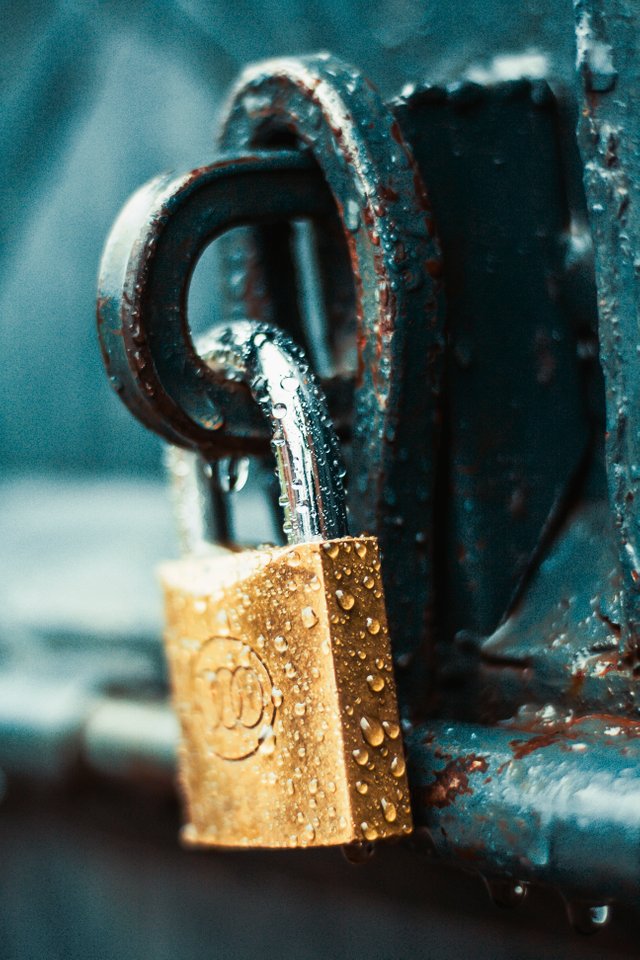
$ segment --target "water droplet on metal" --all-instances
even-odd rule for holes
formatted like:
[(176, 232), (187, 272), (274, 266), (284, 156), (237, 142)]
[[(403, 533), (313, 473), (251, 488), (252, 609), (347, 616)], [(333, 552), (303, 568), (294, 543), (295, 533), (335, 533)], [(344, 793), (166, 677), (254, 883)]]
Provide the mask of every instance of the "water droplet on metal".
[(270, 755), (274, 753), (275, 749), (275, 737), (272, 726), (268, 726), (261, 731), (260, 740), (260, 744), (258, 752), (263, 755)]
[(383, 690), (385, 686), (385, 680), (380, 676), (376, 674), (371, 674), (367, 676), (367, 683), (370, 688), (374, 692), (379, 692)]
[(361, 828), (362, 832), (366, 840), (371, 841), (376, 840), (378, 836), (378, 832), (376, 828), (372, 825), (370, 825), (366, 822), (361, 822)]
[(340, 590), (336, 590), (335, 595), (339, 604), (343, 610), (348, 611), (354, 607), (355, 603), (355, 599), (351, 593)]
[(397, 818), (397, 809), (394, 803), (382, 797), (381, 802), (381, 806), (385, 820), (390, 823), (394, 823)]
[(338, 556), (340, 547), (338, 543), (330, 541), (322, 544), (324, 550), (331, 559), (334, 559)]
[(349, 231), (354, 232), (357, 230), (360, 225), (360, 210), (359, 205), (354, 199), (349, 199), (344, 206), (344, 221), (345, 225)]
[(377, 635), (380, 631), (381, 627), (380, 623), (376, 618), (372, 618), (368, 617), (366, 620), (366, 627), (368, 631), (371, 635)]
[(318, 622), (318, 617), (313, 608), (309, 606), (307, 606), (301, 609), (301, 620), (306, 629), (312, 629)]
[(405, 774), (406, 766), (404, 758), (400, 755), (396, 755), (391, 759), (390, 769), (393, 776), (397, 778), (400, 778)]
[(384, 737), (384, 731), (382, 725), (376, 718), (372, 717), (363, 716), (360, 721), (360, 725), (363, 737), (370, 746), (376, 747), (382, 744)]
[(352, 754), (357, 764), (361, 766), (366, 766), (369, 760), (369, 755), (367, 749), (355, 749)]
[(383, 721), (382, 725), (387, 736), (391, 739), (397, 739), (400, 733), (400, 728), (398, 724), (392, 721)]

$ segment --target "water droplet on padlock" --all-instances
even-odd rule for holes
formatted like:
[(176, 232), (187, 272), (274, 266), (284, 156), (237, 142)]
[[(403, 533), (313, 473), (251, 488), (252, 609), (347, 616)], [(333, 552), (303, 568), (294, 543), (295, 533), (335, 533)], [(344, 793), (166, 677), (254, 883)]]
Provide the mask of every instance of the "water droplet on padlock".
[(363, 580), (363, 585), (364, 585), (366, 589), (370, 590), (374, 587), (375, 583), (374, 579), (372, 577), (368, 576)]
[(281, 690), (273, 686), (271, 693), (272, 702), (277, 709), (282, 705), (283, 699), (283, 695)]
[(380, 623), (376, 618), (372, 618), (368, 617), (366, 620), (366, 627), (368, 631), (371, 635), (377, 635), (380, 631), (381, 627)]
[(370, 688), (373, 692), (379, 692), (383, 690), (385, 686), (385, 680), (380, 676), (371, 674), (367, 676), (367, 683)]
[(515, 880), (509, 879), (484, 878), (487, 889), (494, 904), (502, 908), (511, 908), (520, 905), (524, 900), (527, 893), (527, 889), (526, 885)]
[(313, 778), (309, 783), (309, 792), (313, 795), (317, 793), (319, 787), (319, 783), (317, 778)]
[(355, 749), (352, 754), (357, 764), (364, 767), (368, 763), (369, 757), (368, 751), (365, 749)]
[(363, 834), (368, 841), (372, 841), (376, 840), (378, 836), (378, 832), (376, 828), (372, 825), (370, 825), (366, 822), (361, 822), (361, 830)]
[(366, 781), (357, 780), (355, 785), (357, 792), (363, 795), (367, 794), (369, 787)]
[(287, 408), (286, 404), (280, 402), (275, 404), (272, 409), (272, 413), (273, 417), (280, 420), (284, 418), (287, 414)]
[(398, 724), (392, 721), (383, 721), (382, 725), (385, 732), (387, 736), (391, 739), (397, 739), (400, 734), (400, 728)]
[(303, 625), (308, 629), (313, 628), (318, 622), (318, 617), (313, 608), (309, 606), (307, 606), (301, 609), (301, 617)]
[(288, 644), (283, 636), (280, 635), (275, 637), (274, 642), (274, 646), (277, 652), (282, 653), (286, 652), (288, 648)]
[(258, 752), (263, 755), (270, 755), (274, 753), (275, 749), (275, 736), (272, 726), (267, 726), (261, 731), (260, 740), (260, 744)]
[(356, 552), (361, 559), (364, 559), (367, 553), (367, 546), (362, 542), (357, 542), (355, 545)]
[(383, 743), (384, 737), (384, 731), (382, 725), (376, 718), (372, 717), (363, 716), (360, 721), (360, 725), (363, 737), (370, 746), (376, 747)]
[(400, 755), (396, 755), (391, 759), (390, 769), (393, 776), (397, 778), (401, 778), (404, 775), (406, 768), (404, 757)]
[(348, 611), (354, 607), (355, 603), (355, 599), (352, 594), (341, 590), (336, 590), (335, 595), (339, 604), (343, 610)]
[(295, 786), (293, 781), (290, 777), (286, 782), (286, 791), (289, 796), (292, 796), (295, 792)]
[(306, 702), (301, 701), (294, 704), (294, 714), (298, 717), (303, 717), (306, 712)]
[(339, 544), (335, 542), (330, 541), (322, 544), (323, 549), (331, 559), (335, 559), (339, 553)]
[(397, 809), (394, 803), (382, 797), (381, 802), (381, 806), (385, 820), (390, 823), (394, 823), (397, 818)]

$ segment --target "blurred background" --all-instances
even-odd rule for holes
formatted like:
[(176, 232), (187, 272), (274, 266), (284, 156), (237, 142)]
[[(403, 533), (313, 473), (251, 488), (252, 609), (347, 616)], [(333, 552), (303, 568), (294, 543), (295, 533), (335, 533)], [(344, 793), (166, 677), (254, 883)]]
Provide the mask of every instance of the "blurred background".
[[(476, 878), (438, 869), (404, 851), (386, 851), (362, 870), (346, 865), (339, 853), (200, 855), (180, 851), (175, 838), (178, 814), (167, 783), (132, 794), (117, 781), (94, 789), (75, 780), (65, 751), (82, 707), (100, 692), (157, 691), (164, 677), (160, 644), (160, 597), (152, 574), (156, 562), (176, 552), (170, 506), (162, 476), (161, 442), (138, 425), (107, 386), (94, 326), (95, 282), (102, 245), (121, 204), (140, 184), (164, 169), (186, 169), (212, 161), (218, 108), (242, 66), (264, 57), (327, 49), (357, 66), (390, 98), (410, 82), (509, 77), (512, 70), (548, 77), (570, 108), (573, 102), (574, 42), (572, 0), (306, 0), (174, 0), (3, 3), (0, 245), (0, 464), (0, 729), (19, 729), (23, 710), (41, 733), (26, 746), (15, 736), (15, 773), (0, 809), (0, 958), (96, 958), (297, 957), (387, 958), (618, 956), (630, 949), (622, 920), (596, 942), (577, 941), (565, 923), (560, 902), (550, 894), (536, 892), (518, 915), (497, 914)], [(215, 260), (205, 258), (195, 275), (190, 304), (196, 327), (216, 319)], [(96, 765), (114, 766), (96, 732)]]

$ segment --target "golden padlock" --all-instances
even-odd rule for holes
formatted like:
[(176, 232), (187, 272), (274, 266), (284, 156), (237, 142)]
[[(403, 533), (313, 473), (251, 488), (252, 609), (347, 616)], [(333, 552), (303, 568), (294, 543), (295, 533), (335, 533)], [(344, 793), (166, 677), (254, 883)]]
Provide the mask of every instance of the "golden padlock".
[(196, 845), (280, 847), (315, 846), (369, 841), (411, 833), (412, 822), (377, 543), (373, 536), (348, 537), (340, 451), (324, 402), (300, 351), (281, 333), (263, 325), (236, 322), (211, 336), (205, 350), (211, 369), (246, 382), (273, 425), (273, 445), (289, 546), (215, 555), (205, 553), (165, 564), (161, 570), (166, 609), (166, 643), (175, 705), (181, 728), (180, 777), (188, 821), (182, 832), (185, 842)]

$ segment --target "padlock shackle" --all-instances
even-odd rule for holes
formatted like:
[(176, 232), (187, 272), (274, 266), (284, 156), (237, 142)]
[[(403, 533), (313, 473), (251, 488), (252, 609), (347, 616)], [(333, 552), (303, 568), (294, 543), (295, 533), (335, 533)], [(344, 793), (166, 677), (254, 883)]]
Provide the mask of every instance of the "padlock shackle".
[(239, 321), (216, 328), (198, 342), (198, 352), (214, 373), (225, 380), (245, 383), (271, 425), (273, 449), (285, 518), (283, 529), (289, 544), (340, 538), (348, 535), (348, 530), (343, 479), (345, 472), (338, 440), (322, 393), (302, 351), (279, 329), (265, 324), (248, 321)]

